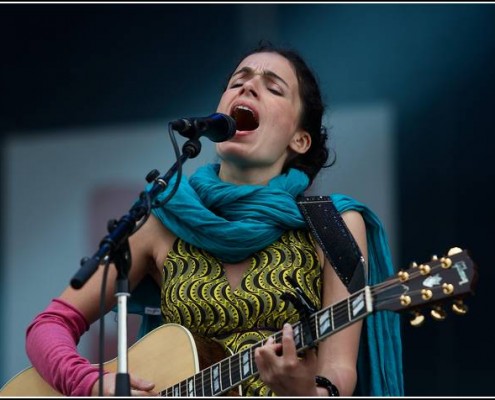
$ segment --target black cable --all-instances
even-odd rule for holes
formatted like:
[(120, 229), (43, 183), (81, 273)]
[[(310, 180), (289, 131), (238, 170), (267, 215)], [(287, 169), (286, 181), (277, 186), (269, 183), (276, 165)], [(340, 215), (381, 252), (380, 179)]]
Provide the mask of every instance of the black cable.
[(178, 189), (181, 180), (182, 174), (182, 165), (179, 148), (175, 137), (173, 133), (172, 124), (173, 123), (169, 123), (169, 135), (171, 139), (176, 157), (177, 174), (177, 178), (173, 188), (166, 198), (161, 201), (161, 202), (153, 204), (151, 208), (160, 208), (165, 204), (171, 199)]
[(150, 192), (144, 191), (140, 193), (140, 200), (144, 202), (146, 209), (144, 217), (142, 218), (129, 235), (130, 236), (140, 229), (148, 219), (151, 211), (151, 199), (149, 193)]
[(102, 282), (101, 286), (100, 301), (100, 320), (99, 343), (99, 396), (103, 396), (103, 378), (104, 348), (104, 325), (105, 311), (106, 285), (110, 262), (108, 257), (105, 257), (105, 262)]

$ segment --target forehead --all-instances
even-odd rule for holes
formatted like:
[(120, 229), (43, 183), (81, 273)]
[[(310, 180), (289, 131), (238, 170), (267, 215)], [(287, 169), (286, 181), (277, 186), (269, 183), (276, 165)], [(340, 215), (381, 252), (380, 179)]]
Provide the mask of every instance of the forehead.
[(236, 71), (246, 67), (252, 69), (255, 73), (272, 72), (279, 76), (287, 82), (289, 82), (297, 84), (297, 77), (293, 66), (286, 58), (277, 53), (264, 52), (262, 53), (258, 53), (252, 54), (243, 59), (237, 67)]

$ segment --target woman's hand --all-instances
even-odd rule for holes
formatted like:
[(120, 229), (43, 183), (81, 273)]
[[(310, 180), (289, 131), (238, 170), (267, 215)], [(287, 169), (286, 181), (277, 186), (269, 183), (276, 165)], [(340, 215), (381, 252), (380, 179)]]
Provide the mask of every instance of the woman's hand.
[[(130, 396), (158, 396), (158, 392), (152, 391), (155, 386), (155, 383), (140, 378), (134, 377), (130, 374), (130, 383), (131, 391)], [(115, 396), (116, 377), (116, 373), (106, 373), (103, 378), (103, 396)], [(97, 380), (92, 389), (92, 396), (99, 396), (99, 380)]]
[(295, 344), (293, 337), (293, 330), (291, 324), (285, 324), (283, 328), (282, 343), (275, 343), (274, 338), (269, 338), (265, 345), (255, 349), (255, 361), (259, 371), (261, 380), (265, 383), (279, 396), (318, 396), (315, 380), (315, 376), (317, 373), (317, 357), (315, 349), (308, 349), (302, 359), (298, 357)]

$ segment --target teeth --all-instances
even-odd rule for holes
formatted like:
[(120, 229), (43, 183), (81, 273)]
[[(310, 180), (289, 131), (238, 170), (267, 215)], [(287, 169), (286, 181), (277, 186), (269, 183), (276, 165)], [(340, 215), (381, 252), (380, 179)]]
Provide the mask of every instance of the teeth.
[(234, 108), (232, 114), (233, 117), (235, 118), (241, 110), (244, 111), (250, 112), (252, 114), (253, 118), (257, 120), (256, 114), (255, 114), (254, 110), (253, 110), (247, 106), (243, 105), (239, 105), (235, 107)]
[(254, 115), (254, 111), (248, 107), (243, 105), (239, 105), (241, 106), (236, 106), (235, 111), (237, 111), (239, 109), (246, 110), (252, 112)]

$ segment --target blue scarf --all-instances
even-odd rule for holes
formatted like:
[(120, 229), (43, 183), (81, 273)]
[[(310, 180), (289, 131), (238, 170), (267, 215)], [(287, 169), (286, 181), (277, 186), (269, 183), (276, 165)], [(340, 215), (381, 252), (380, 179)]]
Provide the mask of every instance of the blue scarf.
[[(153, 214), (171, 231), (177, 236), (198, 247), (206, 250), (224, 262), (233, 263), (240, 262), (252, 254), (277, 240), (287, 230), (305, 227), (305, 222), (296, 205), (295, 198), (307, 188), (309, 180), (306, 174), (296, 169), (290, 169), (286, 175), (280, 175), (269, 181), (267, 185), (238, 185), (221, 181), (218, 175), (219, 164), (208, 164), (198, 169), (188, 180), (183, 175), (178, 190), (168, 203), (163, 207), (153, 210)], [(158, 196), (158, 200), (163, 199), (171, 190), (178, 175), (174, 175), (165, 191)]]
[[(201, 168), (187, 180), (184, 176), (177, 192), (165, 206), (152, 211), (168, 229), (186, 241), (207, 250), (226, 262), (237, 262), (277, 240), (285, 230), (304, 227), (305, 222), (298, 209), (295, 198), (307, 188), (310, 179), (299, 170), (292, 169), (285, 175), (281, 175), (271, 180), (267, 186), (249, 185), (236, 185), (220, 181), (218, 176), (219, 164), (211, 164)], [(381, 311), (367, 317), (364, 322), (358, 360), (358, 380), (356, 394), (363, 396), (403, 396), (402, 353), (399, 315), (390, 311)], [(366, 206), (345, 195), (333, 194), (331, 198), (339, 212), (355, 210), (361, 213), (366, 224), (368, 252), (368, 285), (379, 284), (394, 273), (388, 242), (383, 226), (377, 216)], [(161, 317), (145, 314), (146, 307), (160, 307), (160, 289), (150, 280), (144, 280), (133, 293), (129, 305), (129, 312), (143, 315), (140, 337), (161, 324)], [(169, 192), (175, 182), (172, 178), (167, 189), (158, 197), (163, 199)]]
[[(355, 394), (362, 396), (404, 396), (402, 361), (402, 345), (400, 333), (400, 315), (390, 311), (381, 311), (370, 315), (366, 318), (361, 339), (358, 361), (358, 382)], [(373, 211), (363, 204), (347, 196), (340, 194), (332, 194), (331, 198), (340, 213), (351, 210), (360, 212), (365, 222), (367, 237), (368, 259), (368, 285), (372, 286), (381, 283), (396, 272), (393, 266), (387, 237), (382, 223)]]

